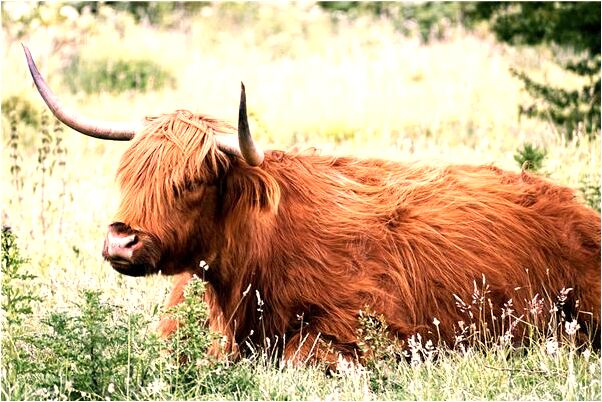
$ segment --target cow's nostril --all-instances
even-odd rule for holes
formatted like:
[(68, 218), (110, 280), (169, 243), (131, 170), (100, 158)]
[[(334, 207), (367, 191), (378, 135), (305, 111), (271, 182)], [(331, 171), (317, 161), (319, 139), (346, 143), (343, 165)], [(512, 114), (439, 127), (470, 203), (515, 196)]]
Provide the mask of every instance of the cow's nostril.
[(116, 236), (109, 234), (110, 247), (114, 248), (127, 249), (131, 247), (137, 243), (137, 236), (134, 234), (127, 236), (123, 237), (119, 236)]
[(132, 258), (133, 253), (138, 246), (139, 240), (137, 235), (133, 234), (126, 236), (117, 236), (111, 233), (109, 233), (106, 240), (107, 241), (106, 246), (104, 253), (109, 258), (129, 260)]
[(135, 245), (138, 241), (137, 235), (133, 234), (123, 239), (126, 240), (127, 240), (127, 242), (124, 246), (125, 248), (129, 248)]

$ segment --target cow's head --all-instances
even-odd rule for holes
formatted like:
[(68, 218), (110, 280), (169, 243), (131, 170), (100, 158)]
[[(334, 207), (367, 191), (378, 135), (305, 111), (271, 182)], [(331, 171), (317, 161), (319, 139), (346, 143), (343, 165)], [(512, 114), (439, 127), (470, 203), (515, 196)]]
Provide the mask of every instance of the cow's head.
[(132, 276), (150, 275), (161, 270), (166, 274), (174, 274), (198, 262), (193, 259), (212, 247), (201, 240), (209, 238), (216, 213), (220, 179), (228, 168), (233, 158), (239, 157), (252, 167), (263, 163), (264, 154), (254, 143), (249, 130), (246, 108), (245, 88), (242, 83), (238, 124), (238, 140), (228, 133), (232, 128), (220, 121), (182, 111), (147, 119), (141, 124), (110, 123), (88, 119), (64, 108), (50, 89), (39, 72), (28, 49), (24, 46), (27, 62), (35, 84), (45, 102), (56, 117), (74, 130), (96, 138), (112, 140), (132, 140), (131, 145), (122, 158), (117, 175), (121, 189), (122, 197), (115, 222), (109, 226), (102, 254), (118, 272)]

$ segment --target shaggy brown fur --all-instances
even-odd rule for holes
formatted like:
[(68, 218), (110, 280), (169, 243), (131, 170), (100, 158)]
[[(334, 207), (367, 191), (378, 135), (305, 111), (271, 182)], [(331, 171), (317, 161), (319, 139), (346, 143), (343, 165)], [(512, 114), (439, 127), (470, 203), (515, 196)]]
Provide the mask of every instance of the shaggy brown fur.
[[(117, 217), (131, 228), (124, 232), (140, 234), (147, 252), (134, 254), (135, 264), (144, 265), (147, 273), (180, 274), (169, 304), (181, 302), (182, 289), (193, 272), (207, 281), (211, 325), (228, 337), (231, 352), (247, 344), (262, 346), (265, 338), (285, 340), (284, 357), (304, 361), (311, 352), (330, 362), (336, 357), (318, 345), (330, 344), (332, 353), (357, 354), (358, 311), (367, 308), (385, 317), (392, 335), (403, 339), (414, 333), (437, 333), (431, 322), (437, 317), (442, 340), (454, 344), (454, 325), (466, 319), (453, 294), (470, 304), (475, 285), (485, 277), (495, 315), (499, 315), (504, 303), (512, 298), (517, 316), (526, 314), (534, 295), (553, 298), (562, 288), (570, 288), (567, 312), (583, 321), (600, 322), (600, 215), (580, 203), (572, 190), (529, 174), (507, 172), (491, 166), (425, 167), (386, 161), (268, 151), (261, 167), (250, 167), (240, 159), (223, 153), (215, 145), (214, 134), (230, 131), (226, 124), (184, 111), (151, 119), (124, 155), (117, 175), (124, 196)], [(176, 327), (166, 320), (161, 330), (167, 334)], [(207, 272), (198, 267), (202, 259), (210, 265)], [(579, 314), (574, 305), (578, 298), (579, 309), (593, 314)]]

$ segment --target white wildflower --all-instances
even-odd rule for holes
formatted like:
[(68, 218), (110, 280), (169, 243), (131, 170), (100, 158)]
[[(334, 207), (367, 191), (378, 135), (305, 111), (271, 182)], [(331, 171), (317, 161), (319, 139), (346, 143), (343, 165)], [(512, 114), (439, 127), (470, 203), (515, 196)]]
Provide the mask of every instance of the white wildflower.
[(565, 322), (565, 329), (566, 333), (570, 336), (572, 336), (576, 334), (580, 327), (580, 326), (577, 321), (578, 320), (574, 320), (570, 322)]
[(513, 335), (512, 330), (507, 330), (502, 337), (501, 335), (500, 338), (500, 343), (503, 347), (504, 346), (510, 345)]
[(115, 392), (115, 387), (114, 383), (110, 383), (107, 388), (107, 393), (111, 394), (111, 393)]
[(409, 351), (410, 349), (411, 357), (410, 365), (413, 367), (417, 367), (421, 362), (421, 352), (423, 351), (423, 347), (421, 342), (421, 338), (420, 334), (414, 334), (407, 340)]
[(344, 358), (341, 354), (338, 354), (337, 359), (337, 364), (336, 368), (338, 373), (345, 374), (349, 374), (353, 372), (354, 371), (354, 367), (352, 362), (348, 359)]
[(209, 269), (209, 265), (203, 260), (201, 260), (199, 264), (199, 267), (206, 271)]
[(598, 370), (600, 366), (599, 365), (595, 363), (591, 363), (589, 366), (589, 371), (591, 375), (595, 375), (596, 371), (597, 370)]
[(69, 380), (68, 379), (65, 383), (65, 390), (66, 392), (70, 392), (73, 391), (73, 382)]
[(548, 355), (555, 355), (557, 352), (559, 347), (557, 341), (553, 339), (548, 339), (546, 342), (546, 351)]
[(514, 311), (512, 307), (513, 307), (513, 299), (511, 298), (506, 302), (505, 302), (503, 307), (501, 316), (503, 320), (506, 317), (510, 317)]
[(544, 303), (544, 300), (537, 294), (536, 294), (531, 301), (528, 302), (528, 310), (531, 314), (535, 316), (542, 312)]
[(48, 393), (47, 389), (45, 388), (38, 388), (34, 393), (35, 396), (45, 397)]
[(435, 317), (433, 320), (433, 324), (437, 327), (439, 327), (440, 321)]
[(589, 348), (585, 349), (582, 353), (582, 357), (583, 356), (585, 360), (588, 360), (591, 354), (591, 350)]
[(163, 380), (158, 378), (152, 381), (152, 383), (148, 385), (147, 390), (150, 394), (160, 394), (162, 390), (166, 387), (166, 384), (162, 381)]

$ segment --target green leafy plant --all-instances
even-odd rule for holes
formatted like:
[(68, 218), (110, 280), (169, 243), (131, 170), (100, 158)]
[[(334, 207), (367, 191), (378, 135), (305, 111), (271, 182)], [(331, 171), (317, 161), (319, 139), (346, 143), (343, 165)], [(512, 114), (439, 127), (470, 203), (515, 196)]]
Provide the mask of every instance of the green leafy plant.
[(359, 325), (356, 331), (358, 339), (358, 346), (362, 352), (366, 357), (368, 362), (374, 363), (380, 360), (396, 359), (402, 356), (402, 343), (392, 338), (388, 335), (388, 326), (383, 315), (379, 315), (375, 313), (367, 306), (362, 310), (360, 310), (358, 320)]
[[(253, 365), (258, 363), (254, 360), (245, 360), (235, 365), (223, 352), (223, 345), (220, 336), (210, 331), (206, 324), (208, 316), (207, 306), (204, 301), (205, 283), (196, 277), (189, 282), (185, 290), (184, 301), (169, 311), (170, 317), (178, 321), (179, 325), (177, 330), (167, 340), (167, 349), (171, 352), (166, 358), (165, 365), (164, 378), (169, 378), (172, 383), (168, 385), (164, 383), (164, 390), (170, 393), (172, 399), (194, 399), (199, 393), (207, 396), (211, 399), (221, 399), (235, 394), (242, 399), (257, 399), (257, 384), (254, 376)], [(220, 358), (216, 356), (215, 352), (221, 353)]]
[(101, 301), (100, 291), (84, 290), (82, 293), (83, 301), (75, 305), (75, 311), (50, 312), (41, 322), (43, 326), (39, 332), (22, 337), (20, 343), (28, 353), (19, 356), (30, 363), (22, 365), (17, 377), (17, 381), (34, 385), (41, 397), (56, 399), (88, 399), (95, 400), (108, 398), (129, 399), (131, 391), (143, 387), (157, 375), (157, 362), (161, 344), (153, 337), (147, 337), (145, 329), (148, 323), (138, 314), (125, 314), (119, 309)]
[(3, 327), (6, 331), (5, 325), (10, 326), (21, 324), (31, 313), (34, 306), (40, 299), (33, 290), (36, 276), (29, 273), (23, 270), (23, 265), (28, 262), (21, 254), (16, 242), (16, 237), (10, 227), (2, 227), (2, 236), (1, 240), (2, 250), (2, 295)]
[(580, 181), (580, 189), (583, 196), (587, 204), (588, 205), (599, 212), (601, 211), (601, 191), (600, 172), (593, 172), (582, 177)]
[(528, 143), (524, 143), (522, 148), (518, 148), (514, 156), (514, 160), (518, 163), (521, 168), (535, 172), (540, 170), (543, 165), (543, 161), (547, 153), (546, 150)]
[[(4, 376), (0, 395), (3, 400), (14, 398), (7, 398), (7, 394), (18, 394), (21, 387), (17, 380), (19, 373), (31, 366), (30, 362), (25, 356), (19, 340), (24, 332), (24, 324), (30, 321), (34, 309), (41, 300), (36, 291), (36, 276), (24, 271), (23, 266), (27, 263), (27, 259), (22, 256), (16, 241), (16, 237), (10, 228), (5, 226), (2, 230), (1, 239), (2, 271), (2, 317), (1, 321), (2, 327), (2, 354), (1, 365)], [(9, 392), (7, 384), (12, 384), (14, 389)]]

